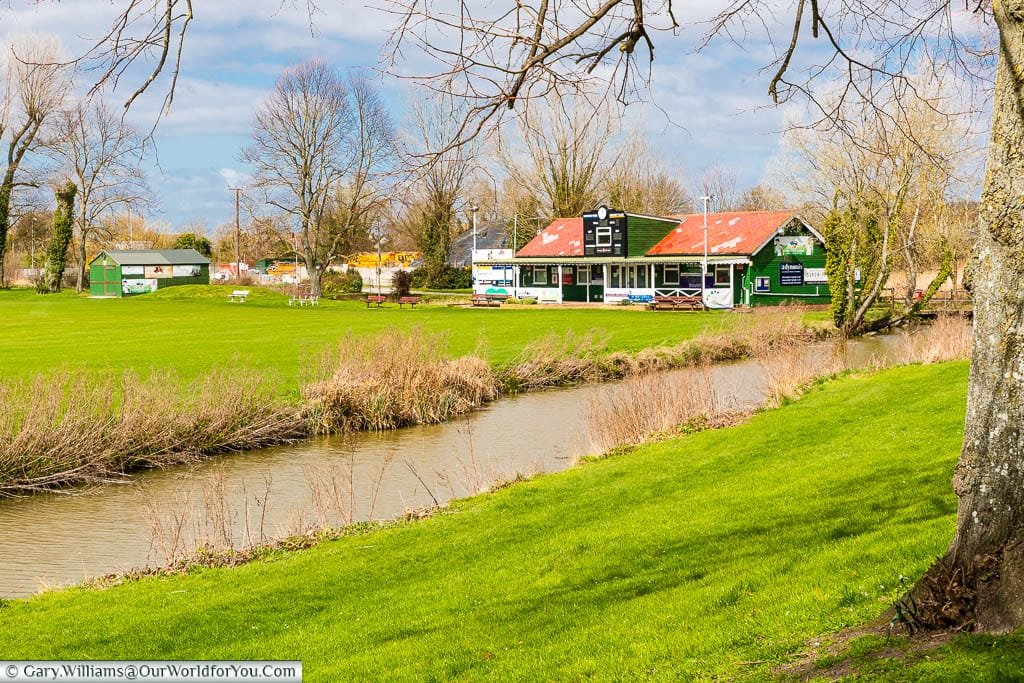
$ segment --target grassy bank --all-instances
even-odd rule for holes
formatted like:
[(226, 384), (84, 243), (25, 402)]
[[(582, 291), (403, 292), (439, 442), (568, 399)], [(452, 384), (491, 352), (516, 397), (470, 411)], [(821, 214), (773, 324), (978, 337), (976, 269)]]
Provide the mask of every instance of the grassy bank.
[[(186, 378), (200, 375), (215, 367), (238, 366), (279, 374), (284, 390), (295, 392), (305, 372), (323, 349), (350, 334), (355, 338), (371, 336), (391, 327), (406, 330), (417, 327), (431, 334), (446, 334), (446, 353), (453, 357), (477, 353), (496, 366), (511, 360), (529, 343), (548, 334), (581, 336), (596, 329), (612, 351), (637, 351), (649, 347), (675, 344), (704, 332), (728, 330), (746, 318), (721, 311), (668, 316), (639, 310), (559, 309), (535, 306), (501, 310), (433, 305), (400, 310), (396, 305), (370, 309), (358, 301), (322, 301), (318, 308), (288, 307), (286, 295), (255, 287), (244, 305), (226, 301), (231, 286), (186, 286), (122, 300), (97, 300), (68, 294), (41, 296), (26, 290), (0, 291), (0, 377), (29, 377), (60, 365), (87, 370), (105, 369), (146, 371), (171, 368)], [(820, 320), (819, 313), (807, 317)]]
[[(811, 640), (877, 616), (944, 548), (953, 530), (955, 500), (948, 485), (962, 433), (967, 363), (913, 366), (833, 381), (776, 410), (766, 411), (735, 427), (670, 440), (454, 505), (450, 513), (230, 569), (144, 580), (105, 590), (74, 589), (7, 603), (0, 613), (4, 657), (297, 658), (304, 660), (308, 680), (369, 679), (661, 679), (770, 676), (776, 666), (794, 660)], [(979, 640), (963, 638), (919, 661), (921, 669), (896, 668), (902, 679), (937, 672), (948, 678), (993, 679), (1024, 664), (1020, 649), (1004, 649), (999, 659)]]

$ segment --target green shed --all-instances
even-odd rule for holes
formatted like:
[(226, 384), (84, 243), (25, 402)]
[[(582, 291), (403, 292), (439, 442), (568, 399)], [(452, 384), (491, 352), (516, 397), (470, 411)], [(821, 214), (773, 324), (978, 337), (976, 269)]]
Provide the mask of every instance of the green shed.
[(90, 294), (95, 297), (120, 297), (151, 292), (171, 286), (191, 284), (210, 284), (210, 260), (193, 249), (171, 249), (167, 250), (113, 250), (103, 251), (90, 262)]

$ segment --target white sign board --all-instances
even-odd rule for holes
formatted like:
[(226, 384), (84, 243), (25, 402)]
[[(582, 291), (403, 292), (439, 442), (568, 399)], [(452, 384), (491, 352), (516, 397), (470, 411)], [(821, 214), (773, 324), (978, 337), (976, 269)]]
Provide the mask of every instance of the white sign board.
[(804, 268), (804, 280), (806, 284), (827, 284), (827, 278), (825, 268)]

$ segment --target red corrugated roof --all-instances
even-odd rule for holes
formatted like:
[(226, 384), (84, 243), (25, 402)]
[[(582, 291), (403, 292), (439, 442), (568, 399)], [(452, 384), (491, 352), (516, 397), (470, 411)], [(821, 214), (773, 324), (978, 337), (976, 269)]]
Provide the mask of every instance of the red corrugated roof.
[(559, 218), (543, 229), (517, 253), (517, 257), (578, 257), (584, 255), (583, 242), (583, 220), (580, 216), (576, 218)]
[[(766, 243), (773, 234), (796, 215), (791, 211), (770, 212), (764, 211), (741, 211), (708, 214), (707, 246), (709, 255), (749, 255)], [(704, 255), (704, 214), (680, 215), (681, 224), (646, 253), (651, 256), (668, 255)]]

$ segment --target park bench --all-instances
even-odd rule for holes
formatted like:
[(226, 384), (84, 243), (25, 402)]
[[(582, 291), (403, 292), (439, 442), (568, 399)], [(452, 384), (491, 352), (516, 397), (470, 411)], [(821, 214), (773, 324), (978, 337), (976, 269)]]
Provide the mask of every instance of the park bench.
[(652, 310), (686, 310), (693, 311), (705, 309), (704, 303), (700, 297), (674, 296), (656, 296), (647, 306)]
[(401, 307), (406, 304), (410, 305), (411, 307), (415, 307), (415, 305), (420, 303), (421, 299), (419, 296), (403, 296), (398, 299), (399, 306)]
[(386, 300), (386, 296), (378, 294), (374, 295), (367, 295), (366, 302), (368, 309), (371, 304), (375, 304), (377, 307), (381, 307)]
[(228, 296), (229, 302), (239, 302), (241, 303), (246, 301), (249, 294), (249, 290), (233, 290)]
[(292, 296), (289, 301), (289, 306), (295, 305), (304, 306), (318, 306), (319, 297), (308, 295), (303, 296)]
[(476, 307), (500, 307), (501, 303), (506, 297), (506, 295), (473, 294), (471, 298), (472, 305)]

